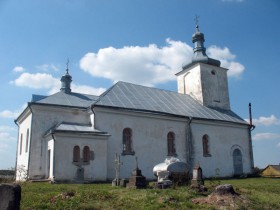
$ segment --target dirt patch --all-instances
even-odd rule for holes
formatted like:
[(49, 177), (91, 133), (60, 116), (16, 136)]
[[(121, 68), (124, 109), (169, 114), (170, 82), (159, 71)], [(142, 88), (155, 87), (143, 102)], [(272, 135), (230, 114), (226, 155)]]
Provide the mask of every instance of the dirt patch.
[(249, 206), (249, 201), (246, 197), (239, 194), (234, 191), (231, 185), (225, 185), (221, 186), (221, 185), (217, 187), (216, 188), (213, 193), (206, 197), (200, 198), (192, 199), (193, 204), (204, 204), (209, 205), (217, 209), (234, 209), (245, 208)]
[(66, 200), (70, 199), (75, 196), (75, 192), (63, 192), (65, 193), (60, 193), (59, 195), (51, 197), (50, 200), (51, 203), (54, 203), (58, 201), (59, 200)]

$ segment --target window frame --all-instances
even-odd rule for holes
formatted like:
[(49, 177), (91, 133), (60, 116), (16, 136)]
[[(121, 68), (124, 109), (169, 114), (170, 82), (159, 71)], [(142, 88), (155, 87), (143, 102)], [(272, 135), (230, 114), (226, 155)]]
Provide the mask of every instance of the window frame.
[(77, 145), (75, 145), (73, 149), (73, 162), (75, 163), (79, 163), (80, 161), (80, 147)]
[(210, 148), (210, 140), (208, 135), (206, 134), (204, 134), (202, 138), (203, 155), (205, 157), (211, 157)]
[(20, 156), (22, 153), (23, 137), (23, 135), (21, 132), (20, 137), (20, 143), (19, 148), (20, 146), (19, 151), (20, 149), (19, 154)]
[(83, 149), (83, 162), (85, 163), (89, 163), (90, 159), (90, 150), (89, 146), (84, 146)]
[(29, 137), (29, 129), (28, 127), (26, 135), (26, 139), (25, 152), (26, 154), (28, 151)]
[(175, 157), (177, 156), (176, 152), (175, 137), (175, 133), (171, 131), (169, 133), (168, 131), (167, 138), (167, 156), (171, 156)]
[(122, 155), (134, 155), (135, 153), (133, 149), (132, 133), (132, 129), (130, 128), (124, 128), (122, 134), (122, 139), (123, 137), (122, 144)]

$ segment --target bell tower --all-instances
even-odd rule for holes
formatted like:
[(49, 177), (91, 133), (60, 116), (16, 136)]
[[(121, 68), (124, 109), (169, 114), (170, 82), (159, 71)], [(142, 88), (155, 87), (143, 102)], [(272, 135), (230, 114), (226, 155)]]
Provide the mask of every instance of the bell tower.
[(196, 20), (196, 30), (192, 37), (192, 41), (194, 45), (192, 62), (184, 66), (182, 70), (176, 74), (178, 87), (178, 92), (184, 94), (188, 94), (195, 99), (205, 106), (226, 110), (230, 110), (230, 105), (228, 88), (227, 73), (227, 69), (220, 67), (220, 61), (210, 58), (206, 54), (206, 50), (204, 46), (204, 34), (199, 31), (199, 26)]

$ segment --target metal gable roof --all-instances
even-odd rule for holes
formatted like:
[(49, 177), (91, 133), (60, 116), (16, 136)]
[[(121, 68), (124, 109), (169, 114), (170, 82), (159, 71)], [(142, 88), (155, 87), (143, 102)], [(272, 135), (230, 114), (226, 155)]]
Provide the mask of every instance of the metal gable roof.
[(170, 114), (174, 115), (191, 117), (195, 118), (217, 120), (247, 124), (244, 120), (230, 110), (220, 110), (211, 108), (204, 106), (190, 96), (185, 94), (181, 94), (174, 92), (153, 88), (133, 84), (124, 82), (118, 82), (104, 93), (100, 97), (94, 104), (98, 106), (104, 106), (120, 108), (154, 112)]
[(86, 108), (88, 107), (98, 99), (98, 96), (84, 94), (69, 92), (71, 93), (66, 93), (62, 91), (61, 91), (49, 96), (32, 95), (32, 101), (33, 103), (46, 104), (59, 105), (63, 106), (67, 106), (82, 107)]
[(46, 136), (52, 133), (61, 132), (62, 132), (81, 133), (97, 135), (108, 135), (108, 133), (106, 132), (101, 131), (94, 128), (90, 125), (86, 125), (82, 124), (65, 122), (61, 122), (51, 128), (46, 132), (44, 136)]

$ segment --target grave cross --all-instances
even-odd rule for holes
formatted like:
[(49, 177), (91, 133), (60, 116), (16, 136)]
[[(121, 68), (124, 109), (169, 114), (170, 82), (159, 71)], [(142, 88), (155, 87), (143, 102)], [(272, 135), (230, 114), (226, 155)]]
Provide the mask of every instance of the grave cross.
[(119, 179), (120, 171), (120, 167), (122, 163), (120, 160), (120, 154), (119, 156), (116, 152), (115, 159), (115, 163), (116, 177), (115, 176), (116, 182), (116, 186), (119, 186)]

